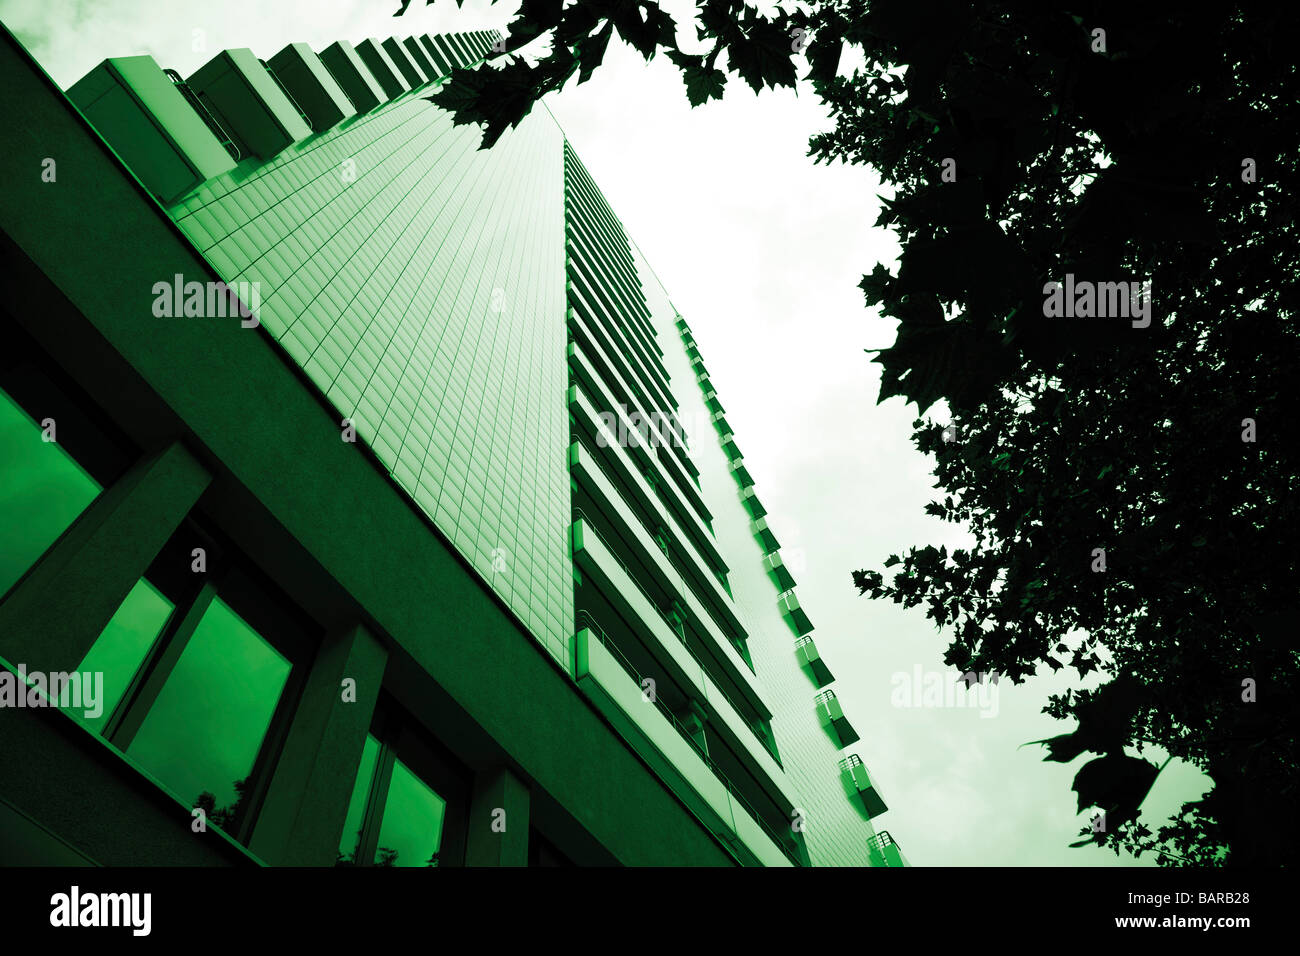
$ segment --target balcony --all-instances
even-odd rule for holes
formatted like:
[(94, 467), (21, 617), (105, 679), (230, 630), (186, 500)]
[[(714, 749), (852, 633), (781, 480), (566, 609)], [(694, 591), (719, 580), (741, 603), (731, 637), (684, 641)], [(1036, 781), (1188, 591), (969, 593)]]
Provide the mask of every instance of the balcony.
[[(756, 714), (763, 721), (772, 715), (760, 699), (752, 699), (744, 692), (736, 699), (723, 689), (647, 593), (585, 516), (579, 516), (572, 527), (574, 562), (618, 616), (631, 627), (631, 638), (648, 650), (656, 665), (688, 698), (702, 703), (713, 718), (710, 724), (734, 754), (743, 755), (747, 769), (770, 801), (786, 810), (795, 806), (783, 769), (746, 714)], [(742, 697), (747, 705), (743, 711), (736, 701)]]
[(751, 530), (754, 536), (759, 542), (764, 553), (770, 553), (777, 550), (780, 546), (777, 538), (764, 517), (754, 520), (751, 525)]
[(397, 68), (412, 90), (424, 85), (434, 78), (426, 76), (409, 53), (404, 45), (395, 36), (384, 40), (381, 45), (384, 51)]
[(752, 486), (743, 490), (741, 497), (741, 501), (752, 518), (757, 519), (766, 515), (767, 511), (758, 498), (755, 490)]
[(848, 785), (860, 800), (870, 820), (888, 811), (888, 807), (869, 775), (867, 769), (858, 755), (852, 754), (839, 762), (842, 775)]
[(801, 607), (794, 591), (790, 590), (781, 595), (778, 601), (778, 605), (783, 615), (794, 632), (796, 636), (802, 636), (813, 630), (810, 620)]
[(238, 48), (224, 51), (211, 59), (187, 79), (186, 83), (231, 133), (244, 153), (269, 159), (294, 143), (311, 135), (311, 129), (298, 108), (264, 66), (248, 49)]
[(662, 780), (743, 865), (776, 866), (800, 865), (792, 838), (780, 839), (691, 740), (691, 733), (657, 700), (650, 700), (642, 691), (642, 678), (598, 628), (588, 625), (575, 634), (574, 676), (578, 687)]
[(906, 867), (908, 864), (899, 847), (888, 831), (881, 831), (869, 841), (868, 848), (873, 866), (890, 867)]
[(313, 129), (317, 131), (327, 130), (357, 113), (344, 91), (325, 66), (322, 60), (304, 43), (290, 43), (268, 61), (268, 68), (281, 83), (306, 115)]
[(384, 92), (386, 100), (391, 100), (407, 92), (408, 88), (397, 66), (386, 53), (380, 43), (373, 39), (367, 39), (356, 45), (356, 53), (367, 67), (374, 78)]
[(833, 690), (826, 690), (816, 696), (816, 709), (821, 722), (836, 739), (841, 748), (856, 742), (860, 739), (859, 735), (847, 720)]
[(411, 36), (402, 41), (408, 55), (425, 75), (432, 81), (438, 80), (445, 75), (439, 68), (435, 66), (417, 37)]
[(351, 45), (345, 41), (336, 41), (320, 53), (322, 61), (354, 106), (358, 114), (365, 114), (387, 101), (388, 97), (368, 68)]
[(763, 566), (769, 577), (776, 586), (778, 591), (783, 593), (795, 587), (795, 581), (779, 552), (772, 552), (763, 558)]
[(198, 183), (234, 169), (234, 159), (212, 128), (185, 98), (183, 85), (178, 87), (149, 55), (107, 59), (66, 91), (72, 101), (150, 192), (165, 204), (173, 202)]
[(812, 679), (816, 687), (821, 688), (834, 681), (834, 677), (829, 668), (821, 657), (812, 637), (807, 634), (796, 639), (796, 656), (800, 666)]

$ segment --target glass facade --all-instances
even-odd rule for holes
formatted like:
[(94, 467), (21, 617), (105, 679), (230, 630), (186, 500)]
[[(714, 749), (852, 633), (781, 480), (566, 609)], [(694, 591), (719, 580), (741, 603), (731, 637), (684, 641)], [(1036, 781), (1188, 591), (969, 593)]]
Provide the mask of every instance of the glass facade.
[(177, 223), (228, 283), (259, 282), (261, 324), (283, 346), (398, 483), (557, 659), (567, 666), (573, 609), (567, 561), (568, 478), (565, 474), (563, 220), (561, 133), (546, 113), (536, 114), (489, 152), (479, 152), (477, 131), (453, 127), (449, 116), (411, 92), (378, 109), (286, 149), (271, 161), (209, 180), (170, 209)]
[(206, 811), (222, 820), (233, 818), (242, 796), (242, 785), (252, 770), (289, 675), (290, 663), (220, 598), (214, 598), (203, 612), (169, 675), (126, 748), (127, 755), (185, 799), (211, 794)]
[(99, 484), (51, 436), (50, 432), (35, 421), (4, 391), (0, 389), (0, 595), (8, 590), (90, 504), (101, 490)]

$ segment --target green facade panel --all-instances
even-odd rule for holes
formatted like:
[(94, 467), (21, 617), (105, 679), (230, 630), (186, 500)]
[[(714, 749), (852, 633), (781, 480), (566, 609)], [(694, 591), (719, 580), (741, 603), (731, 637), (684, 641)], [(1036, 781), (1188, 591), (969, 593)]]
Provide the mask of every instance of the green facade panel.
[(566, 535), (569, 502), (565, 455), (562, 137), (549, 116), (538, 114), (488, 152), (477, 151), (477, 132), (452, 126), (448, 115), (419, 99), (406, 98), (287, 150), (269, 163), (210, 180), (170, 208), (171, 215), (227, 282), (259, 282), (261, 322), (337, 409), (374, 453), (396, 480), (562, 665), (568, 665), (573, 613)]

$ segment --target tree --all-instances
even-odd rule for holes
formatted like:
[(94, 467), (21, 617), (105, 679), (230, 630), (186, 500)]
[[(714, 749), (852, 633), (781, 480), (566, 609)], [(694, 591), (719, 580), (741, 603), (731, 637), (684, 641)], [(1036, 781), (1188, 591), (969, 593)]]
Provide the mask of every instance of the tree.
[[(742, 0), (704, 0), (696, 6), (698, 51), (681, 50), (672, 18), (646, 0), (524, 0), (503, 51), (476, 72), (458, 71), (433, 100), (494, 141), (547, 92), (593, 76), (614, 33), (649, 59), (661, 52), (680, 69), (692, 105), (722, 96), (729, 74), (756, 89), (796, 85), (796, 62), (835, 122), (809, 145), (813, 159), (870, 165), (893, 190), (876, 225), (894, 229), (903, 248), (896, 271), (877, 263), (861, 281), (868, 306), (899, 322), (895, 344), (874, 354), (883, 378), (879, 399), (915, 402), (919, 413), (912, 440), (936, 459), (937, 498), (926, 511), (970, 531), (970, 548), (916, 547), (852, 578), (868, 597), (918, 608), (953, 635), (944, 663), (1021, 683), (1043, 667), (1108, 678), (1101, 688), (1053, 696), (1045, 711), (1079, 728), (1043, 743), (1050, 761), (1097, 753), (1075, 776), (1079, 807), (1105, 810), (1103, 829), (1085, 827), (1083, 840), (1175, 862), (1277, 865), (1296, 862), (1300, 809), (1294, 605), (1297, 575), (1296, 340), (1300, 86), (1292, 48), (1300, 27), (1295, 5), (1180, 9), (1105, 0), (1061, 6), (1036, 0), (820, 0), (762, 14)], [(1160, 768), (1128, 751), (1152, 744), (1207, 771), (1215, 786), (1153, 832), (1138, 810)], [(530, 61), (517, 52), (545, 37), (551, 49)]]
[(237, 819), (239, 810), (247, 794), (250, 778), (246, 778), (234, 781), (232, 785), (236, 797), (232, 803), (223, 807), (217, 807), (215, 794), (205, 790), (193, 802), (192, 809), (202, 809), (209, 824), (214, 825), (234, 836), (234, 826)]

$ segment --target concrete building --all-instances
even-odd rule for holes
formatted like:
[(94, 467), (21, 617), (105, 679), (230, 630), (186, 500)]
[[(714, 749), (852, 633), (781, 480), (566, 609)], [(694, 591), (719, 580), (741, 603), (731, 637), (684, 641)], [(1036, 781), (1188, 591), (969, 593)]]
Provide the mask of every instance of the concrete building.
[(861, 731), (846, 722), (812, 626), (690, 330), (552, 117), (541, 107), (490, 150), (426, 99), (456, 67), (477, 64), (497, 37), (487, 32), (333, 44), (320, 54), (294, 43), (263, 62), (248, 49), (225, 50), (186, 79), (143, 56), (109, 59), (63, 93), (6, 31), (0, 44), (0, 120), (6, 131), (0, 206), (4, 356), (0, 368), (0, 764), (25, 771), (0, 775), (0, 862), (120, 865), (904, 865), (897, 844), (871, 824), (888, 806), (853, 747)]

